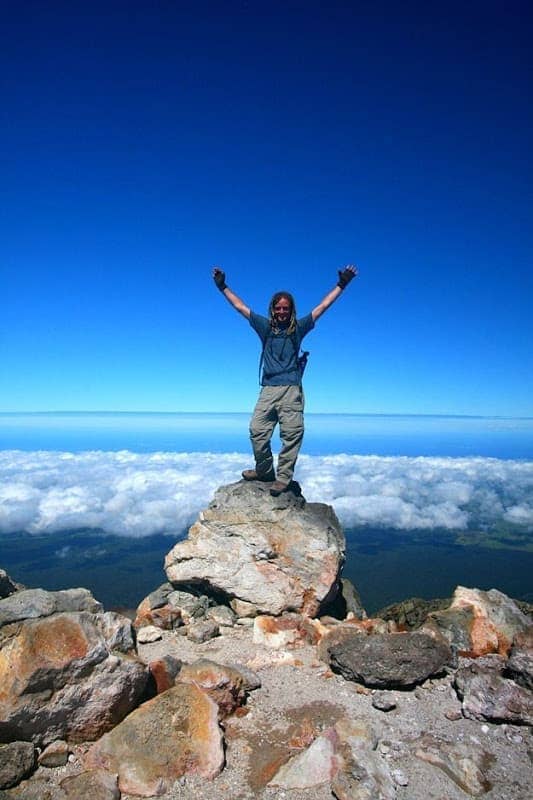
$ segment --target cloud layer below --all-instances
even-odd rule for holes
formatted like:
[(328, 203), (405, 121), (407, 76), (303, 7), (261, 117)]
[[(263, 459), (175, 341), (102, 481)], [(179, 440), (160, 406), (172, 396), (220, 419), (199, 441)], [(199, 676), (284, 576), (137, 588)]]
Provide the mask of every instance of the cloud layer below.
[[(219, 485), (239, 480), (242, 467), (249, 466), (249, 456), (240, 454), (180, 453), (87, 452), (83, 453), (0, 451), (0, 533), (16, 532), (45, 533), (87, 527), (125, 536), (142, 536), (158, 533), (179, 534), (191, 524), (200, 510), (207, 505)], [(332, 504), (345, 528), (361, 526), (392, 527), (400, 529), (445, 528), (452, 530), (493, 526), (501, 523), (516, 524), (533, 531), (533, 462), (477, 458), (428, 458), (333, 455), (329, 456), (300, 456), (295, 478), (300, 481), (307, 500)]]

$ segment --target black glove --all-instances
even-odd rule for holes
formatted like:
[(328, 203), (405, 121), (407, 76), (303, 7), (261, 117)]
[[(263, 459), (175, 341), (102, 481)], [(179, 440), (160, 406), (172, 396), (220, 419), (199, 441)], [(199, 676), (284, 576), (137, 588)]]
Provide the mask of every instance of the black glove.
[(351, 270), (347, 268), (342, 269), (344, 270), (338, 270), (339, 278), (337, 284), (343, 290), (355, 276), (355, 273)]
[(225, 275), (224, 271), (220, 269), (215, 267), (213, 273), (213, 278), (217, 288), (222, 292), (226, 288)]

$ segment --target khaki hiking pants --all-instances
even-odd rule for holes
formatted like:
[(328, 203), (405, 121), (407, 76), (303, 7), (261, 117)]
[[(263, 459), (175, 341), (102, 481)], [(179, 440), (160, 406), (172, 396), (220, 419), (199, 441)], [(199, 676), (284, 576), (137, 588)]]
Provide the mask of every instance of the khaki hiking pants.
[(250, 436), (256, 464), (256, 470), (259, 475), (267, 475), (273, 471), (273, 459), (271, 447), (271, 440), (275, 425), (279, 423), (282, 447), (278, 457), (277, 472), (277, 479), (283, 483), (291, 483), (296, 462), (303, 438), (304, 430), (303, 414), (304, 408), (304, 394), (301, 386), (290, 385), (288, 386), (266, 386), (262, 387), (250, 424)]

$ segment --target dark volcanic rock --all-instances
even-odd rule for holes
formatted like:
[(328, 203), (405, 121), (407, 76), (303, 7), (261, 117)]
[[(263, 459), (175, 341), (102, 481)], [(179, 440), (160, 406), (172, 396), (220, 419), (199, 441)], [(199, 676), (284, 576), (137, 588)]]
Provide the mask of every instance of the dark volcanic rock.
[(450, 649), (444, 641), (423, 633), (407, 633), (377, 634), (366, 636), (354, 636), (343, 642), (329, 648), (331, 667), (342, 674), (344, 678), (372, 687), (381, 688), (406, 687), (414, 685), (441, 671), (444, 665), (450, 661), (452, 656)]
[(4, 569), (0, 569), (0, 598), (5, 598), (20, 590), (24, 588), (23, 586), (14, 582), (10, 577)]
[(451, 598), (443, 599), (435, 599), (427, 600), (415, 597), (385, 607), (376, 613), (375, 616), (387, 620), (392, 620), (398, 625), (400, 629), (410, 630), (414, 630), (420, 627), (425, 621), (427, 617), (431, 612), (443, 610), (449, 606), (451, 602)]
[(36, 755), (33, 743), (22, 741), (17, 741), (7, 744), (0, 744), (0, 789), (11, 787), (17, 784), (35, 768), (36, 760)]

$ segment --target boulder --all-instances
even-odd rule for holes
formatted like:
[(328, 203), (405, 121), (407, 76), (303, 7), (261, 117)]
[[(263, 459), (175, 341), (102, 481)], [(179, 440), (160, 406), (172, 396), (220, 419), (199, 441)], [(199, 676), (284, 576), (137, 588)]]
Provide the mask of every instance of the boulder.
[(260, 613), (278, 615), (286, 611), (295, 611), (316, 617), (322, 605), (336, 596), (340, 570), (344, 561), (345, 541), (340, 525), (331, 507), (321, 504), (307, 504), (303, 497), (287, 492), (276, 498), (271, 497), (267, 486), (258, 482), (240, 482), (218, 488), (213, 500), (190, 529), (187, 540), (177, 543), (164, 560), (168, 580), (176, 587), (193, 584), (212, 596), (223, 596), (248, 603)]
[(519, 684), (525, 688), (533, 692), (533, 625), (526, 630), (519, 633), (515, 636), (508, 661), (506, 665), (505, 673)]
[(389, 605), (376, 612), (376, 616), (386, 620), (394, 621), (398, 625), (401, 630), (414, 630), (420, 628), (431, 612), (441, 611), (449, 607), (452, 598), (444, 599), (434, 599), (428, 600), (416, 597), (402, 601)]
[(22, 585), (18, 584), (12, 580), (5, 570), (0, 569), (0, 598), (5, 598), (9, 596), (15, 592), (23, 589), (24, 587)]
[(339, 737), (342, 751), (344, 758), (341, 767), (331, 782), (332, 795), (339, 800), (393, 800), (396, 796), (393, 778), (385, 761), (375, 750), (377, 743), (377, 737), (373, 728), (363, 721), (342, 718), (335, 724), (335, 729)]
[(424, 681), (430, 676), (440, 672), (450, 660), (452, 655), (450, 649), (444, 640), (419, 632), (408, 633), (374, 634), (369, 636), (354, 635), (328, 648), (330, 666), (345, 678), (371, 687), (380, 688), (408, 687)]
[(298, 646), (309, 640), (311, 634), (306, 623), (306, 619), (298, 614), (288, 613), (278, 617), (263, 615), (258, 616), (254, 619), (253, 638), (254, 644), (261, 645), (275, 649)]
[(138, 607), (134, 624), (137, 629), (150, 625), (168, 630), (178, 628), (189, 623), (203, 619), (210, 605), (209, 600), (205, 595), (184, 590), (178, 591), (169, 583), (165, 583), (145, 598)]
[(220, 632), (219, 627), (215, 621), (211, 620), (199, 620), (189, 624), (187, 634), (188, 639), (198, 644), (203, 643), (218, 636)]
[(97, 614), (94, 619), (102, 633), (107, 645), (110, 650), (126, 654), (130, 654), (135, 652), (135, 644), (132, 625), (130, 619), (116, 612), (106, 612), (101, 614)]
[(152, 625), (147, 625), (139, 629), (137, 633), (137, 640), (139, 644), (147, 644), (152, 643), (156, 641), (161, 640), (162, 636), (161, 629)]
[(149, 662), (148, 665), (155, 694), (159, 694), (174, 685), (176, 678), (180, 671), (182, 666), (181, 660), (169, 654), (167, 654), (158, 659)]
[[(100, 612), (101, 607), (85, 589), (68, 592), (45, 592), (41, 590), (19, 591), (0, 602), (5, 619), (16, 620), (4, 624), (0, 630), (0, 741), (29, 740), (42, 746), (59, 739), (74, 742), (96, 739), (123, 719), (136, 705), (145, 688), (150, 672), (135, 656), (130, 621)], [(16, 598), (19, 603), (15, 608), (12, 603)], [(39, 609), (44, 616), (36, 616)], [(84, 609), (95, 609), (95, 613)]]
[(317, 737), (309, 747), (294, 756), (280, 768), (274, 778), (269, 782), (268, 786), (287, 790), (308, 789), (330, 782), (337, 774), (343, 763), (343, 759), (339, 752), (339, 738), (335, 728), (330, 728)]
[(498, 590), (492, 589), (487, 592), (458, 586), (455, 591), (450, 605), (447, 609), (430, 613), (424, 627), (439, 631), (459, 654), (471, 657), (478, 657), (491, 653), (508, 654), (516, 634), (527, 629), (531, 625), (531, 621), (518, 607), (515, 602)]
[[(32, 776), (30, 779), (22, 781), (19, 785), (0, 794), (1, 800), (74, 800), (71, 795), (69, 799), (63, 789), (54, 782), (50, 780), (49, 776), (43, 778)], [(96, 800), (96, 796), (100, 800), (109, 800), (105, 796), (93, 795), (92, 800)]]
[(499, 659), (493, 669), (483, 664), (473, 663), (466, 667), (459, 669), (456, 674), (454, 684), (458, 694), (462, 701), (462, 710), (465, 717), (476, 720), (517, 724), (533, 725), (533, 695), (531, 691), (504, 677), (499, 673), (502, 663)]
[(330, 650), (332, 647), (348, 640), (355, 636), (365, 636), (379, 634), (387, 634), (396, 632), (395, 623), (377, 618), (373, 618), (362, 620), (352, 618), (340, 622), (335, 620), (331, 621), (320, 620), (321, 626), (317, 631), (317, 654), (320, 659), (329, 664), (330, 656)]
[(92, 613), (102, 612), (102, 605), (94, 599), (89, 590), (82, 588), (71, 589), (53, 592), (40, 589), (28, 589), (17, 592), (0, 601), (0, 627), (12, 623), (25, 620), (46, 617), (58, 612), (85, 611)]
[(36, 755), (33, 743), (22, 741), (15, 741), (8, 744), (0, 744), (0, 789), (8, 788), (16, 785), (25, 777), (34, 770), (36, 763)]
[(118, 787), (117, 776), (100, 769), (92, 769), (63, 779), (60, 784), (61, 788), (64, 792), (67, 800), (120, 800), (121, 793)]
[(164, 794), (180, 776), (191, 773), (209, 779), (216, 777), (223, 768), (224, 758), (222, 734), (218, 724), (218, 705), (196, 685), (180, 683), (145, 703), (134, 711), (121, 723), (92, 746), (85, 757), (87, 767), (102, 768), (118, 775), (119, 787), (122, 792), (148, 797)]
[(470, 796), (478, 797), (488, 792), (492, 787), (485, 774), (487, 767), (491, 762), (491, 757), (485, 750), (475, 743), (450, 743), (430, 734), (425, 734), (416, 744), (416, 756), (421, 760), (431, 764), (439, 769), (461, 789)]
[(219, 707), (219, 718), (223, 719), (233, 713), (244, 701), (248, 684), (247, 680), (238, 667), (221, 665), (207, 659), (202, 659), (191, 664), (183, 666), (179, 675), (178, 682), (196, 685), (209, 695)]
[(346, 608), (346, 614), (350, 613), (354, 617), (361, 620), (366, 619), (367, 615), (362, 603), (360, 595), (353, 583), (348, 578), (341, 578), (341, 592)]
[(211, 620), (216, 623), (220, 627), (234, 627), (237, 618), (235, 613), (228, 606), (220, 605), (216, 605), (216, 606), (209, 608), (206, 615), (207, 619)]

